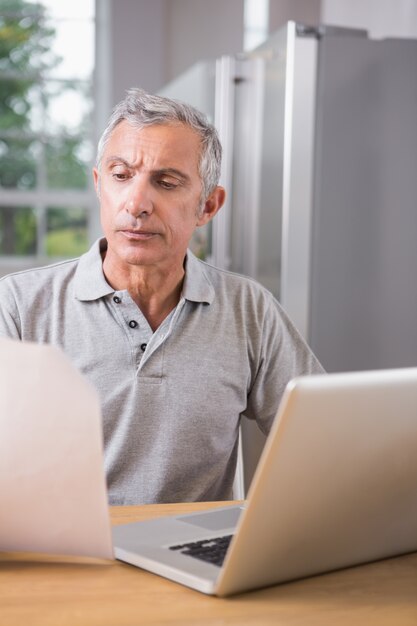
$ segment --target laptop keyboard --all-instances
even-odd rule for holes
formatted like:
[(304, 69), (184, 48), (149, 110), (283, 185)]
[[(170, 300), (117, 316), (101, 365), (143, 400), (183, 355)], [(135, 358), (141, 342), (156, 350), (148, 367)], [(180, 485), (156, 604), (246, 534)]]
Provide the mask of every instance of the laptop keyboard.
[(220, 567), (223, 563), (226, 553), (233, 535), (229, 535), (225, 536), (219, 537), (193, 542), (174, 546), (170, 546), (170, 549), (178, 551), (182, 554), (190, 556), (213, 564)]

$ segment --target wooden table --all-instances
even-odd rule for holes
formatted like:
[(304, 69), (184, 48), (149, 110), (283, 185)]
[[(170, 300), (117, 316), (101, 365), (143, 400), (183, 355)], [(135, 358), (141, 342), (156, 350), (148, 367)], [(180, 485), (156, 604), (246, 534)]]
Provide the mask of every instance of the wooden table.
[[(368, 565), (223, 599), (210, 597), (121, 562), (104, 562), (91, 559), (63, 558), (42, 555), (1, 553), (0, 558), (0, 626), (109, 626), (169, 624), (187, 626), (235, 624), (240, 626), (269, 624), (333, 626), (354, 625), (403, 626), (417, 626), (417, 553)], [(214, 504), (180, 504), (176, 505), (152, 505), (136, 507), (112, 507), (111, 516), (113, 524), (124, 523), (169, 514), (208, 508)]]

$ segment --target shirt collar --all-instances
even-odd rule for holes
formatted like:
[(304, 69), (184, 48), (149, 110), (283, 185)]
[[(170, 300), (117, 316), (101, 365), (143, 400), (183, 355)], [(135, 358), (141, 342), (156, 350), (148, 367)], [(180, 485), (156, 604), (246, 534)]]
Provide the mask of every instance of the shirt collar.
[(74, 284), (75, 296), (78, 300), (85, 301), (90, 301), (98, 299), (112, 293), (115, 291), (107, 282), (103, 273), (101, 252), (105, 250), (107, 246), (107, 241), (103, 238), (96, 241), (87, 253), (80, 257), (74, 279)]
[(214, 289), (207, 275), (205, 268), (205, 263), (196, 258), (192, 252), (188, 249), (185, 264), (185, 275), (182, 293), (182, 296), (187, 300), (197, 302), (204, 302), (208, 304), (211, 304), (214, 298)]
[[(75, 296), (78, 300), (85, 301), (92, 301), (113, 293), (115, 291), (107, 282), (103, 273), (101, 253), (107, 248), (107, 241), (103, 238), (96, 241), (87, 253), (80, 257), (75, 275), (74, 282)], [(214, 298), (214, 289), (209, 279), (205, 270), (205, 264), (195, 257), (192, 252), (188, 249), (185, 264), (185, 277), (183, 286), (182, 295), (186, 300), (211, 304)]]

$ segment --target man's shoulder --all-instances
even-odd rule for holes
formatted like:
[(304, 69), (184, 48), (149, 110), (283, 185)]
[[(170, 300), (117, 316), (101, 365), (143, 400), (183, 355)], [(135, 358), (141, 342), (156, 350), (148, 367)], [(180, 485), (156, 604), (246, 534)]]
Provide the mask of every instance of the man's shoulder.
[(87, 274), (91, 273), (91, 266), (94, 270), (93, 277), (98, 275), (97, 269), (101, 270), (101, 247), (104, 239), (97, 239), (88, 250), (79, 257), (61, 260), (56, 262), (40, 266), (13, 272), (6, 275), (0, 278), (0, 288), (13, 285), (17, 286), (24, 285), (30, 287), (31, 284), (39, 286), (44, 284), (57, 285), (61, 282), (66, 283), (76, 274), (79, 267), (82, 274)]
[(60, 281), (65, 282), (70, 277), (74, 275), (80, 258), (74, 258), (45, 265), (17, 271), (7, 274), (0, 278), (0, 288), (7, 289), (8, 287), (16, 289), (24, 288), (25, 290), (40, 289), (45, 285), (51, 285), (52, 282)]
[(256, 280), (250, 277), (229, 270), (216, 267), (205, 261), (197, 260), (202, 266), (203, 270), (215, 289), (225, 288), (227, 293), (231, 295), (240, 293), (250, 297), (265, 299), (267, 301), (271, 301), (275, 299), (272, 293), (265, 287)]
[[(218, 268), (204, 261), (199, 260), (201, 269), (211, 287), (213, 293), (211, 310), (214, 315), (229, 313), (235, 321), (239, 320), (243, 326), (252, 327), (261, 327), (266, 320), (275, 321), (280, 324), (285, 314), (276, 297), (264, 286), (254, 279), (226, 269)], [(225, 318), (230, 319), (228, 314)]]

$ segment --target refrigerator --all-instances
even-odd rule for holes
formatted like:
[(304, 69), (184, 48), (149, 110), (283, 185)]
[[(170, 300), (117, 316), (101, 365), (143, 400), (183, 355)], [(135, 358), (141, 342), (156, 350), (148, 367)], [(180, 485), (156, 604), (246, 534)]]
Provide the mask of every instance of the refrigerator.
[[(323, 25), (316, 28), (290, 21), (254, 51), (201, 62), (161, 90), (166, 95), (187, 101), (204, 111), (218, 128), (224, 151), (222, 181), (228, 193), (226, 204), (211, 226), (191, 244), (200, 256), (217, 265), (255, 278), (274, 293), (328, 372), (417, 366), (417, 39), (371, 39), (366, 31)], [(240, 486), (246, 493), (264, 440), (251, 424), (242, 423), (242, 450), (245, 470)]]

